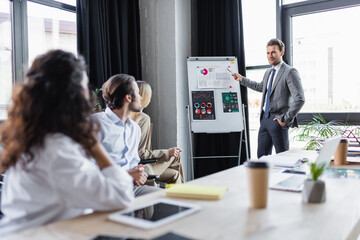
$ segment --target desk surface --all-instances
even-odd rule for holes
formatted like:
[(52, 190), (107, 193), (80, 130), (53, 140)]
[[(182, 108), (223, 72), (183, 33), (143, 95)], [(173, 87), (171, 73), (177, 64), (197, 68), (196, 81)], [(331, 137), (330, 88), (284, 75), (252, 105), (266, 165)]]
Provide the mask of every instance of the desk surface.
[[(242, 165), (192, 181), (190, 184), (197, 184), (227, 186), (230, 190), (220, 201), (206, 201), (178, 199), (179, 201), (190, 202), (203, 206), (200, 211), (191, 215), (154, 230), (144, 230), (112, 222), (106, 220), (108, 213), (96, 213), (24, 231), (8, 237), (5, 239), (47, 239), (67, 239), (88, 240), (99, 234), (151, 238), (172, 231), (186, 237), (197, 239), (314, 239), (356, 239), (360, 232), (360, 179), (325, 179), (326, 185), (326, 202), (322, 204), (309, 204), (303, 203), (301, 194), (274, 190), (269, 190), (268, 207), (260, 210), (249, 208), (248, 192), (246, 174), (246, 170)], [(159, 191), (136, 199), (134, 204), (139, 204), (164, 196), (164, 191)]]

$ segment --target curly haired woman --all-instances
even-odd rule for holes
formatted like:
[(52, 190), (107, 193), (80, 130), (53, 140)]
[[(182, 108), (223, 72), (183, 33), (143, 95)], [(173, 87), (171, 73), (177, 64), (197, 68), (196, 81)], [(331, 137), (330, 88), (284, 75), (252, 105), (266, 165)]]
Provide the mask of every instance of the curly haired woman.
[(0, 158), (0, 169), (5, 175), (2, 193), (1, 209), (5, 216), (0, 222), (0, 235), (61, 220), (75, 217), (84, 214), (85, 210), (90, 208), (94, 210), (103, 211), (125, 208), (134, 200), (132, 179), (128, 173), (111, 162), (96, 140), (98, 124), (88, 117), (91, 113), (91, 105), (88, 100), (88, 81), (83, 60), (76, 57), (71, 53), (60, 50), (51, 50), (35, 59), (27, 75), (27, 82), (15, 88), (11, 105), (8, 111), (8, 119), (1, 125), (0, 134), (0, 144), (3, 148)]

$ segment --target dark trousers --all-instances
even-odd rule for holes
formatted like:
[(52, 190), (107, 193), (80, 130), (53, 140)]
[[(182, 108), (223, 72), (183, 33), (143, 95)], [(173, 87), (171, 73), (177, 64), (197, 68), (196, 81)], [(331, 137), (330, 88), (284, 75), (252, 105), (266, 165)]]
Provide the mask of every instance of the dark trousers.
[(261, 114), (261, 122), (259, 131), (258, 136), (258, 149), (257, 154), (259, 158), (264, 155), (270, 155), (272, 152), (272, 147), (274, 146), (277, 153), (283, 152), (289, 150), (289, 143), (288, 126), (281, 127), (277, 120), (273, 120), (276, 116), (272, 115), (268, 118), (264, 117), (264, 114)]

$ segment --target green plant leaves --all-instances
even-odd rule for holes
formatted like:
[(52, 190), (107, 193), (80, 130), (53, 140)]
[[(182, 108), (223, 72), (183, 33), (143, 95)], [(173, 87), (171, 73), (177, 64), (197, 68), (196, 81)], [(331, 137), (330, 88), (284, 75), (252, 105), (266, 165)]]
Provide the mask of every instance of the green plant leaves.
[(307, 141), (307, 142), (304, 148), (306, 150), (313, 150), (321, 148), (321, 142), (327, 138), (337, 136), (342, 134), (343, 132), (344, 123), (340, 121), (335, 121), (335, 120), (328, 122), (323, 118), (321, 114), (314, 114), (313, 118), (305, 125), (301, 125), (293, 131), (299, 132), (300, 133), (293, 138), (299, 141)]
[(319, 177), (320, 177), (324, 170), (326, 166), (326, 164), (322, 163), (324, 164), (309, 163), (310, 170), (310, 174), (311, 178), (313, 181), (317, 181)]
[(96, 112), (100, 112), (105, 110), (102, 108), (100, 100), (98, 99), (98, 95), (102, 90), (101, 88), (97, 88), (93, 91), (91, 91), (90, 98), (90, 102), (93, 102), (94, 106), (93, 107), (93, 111)]

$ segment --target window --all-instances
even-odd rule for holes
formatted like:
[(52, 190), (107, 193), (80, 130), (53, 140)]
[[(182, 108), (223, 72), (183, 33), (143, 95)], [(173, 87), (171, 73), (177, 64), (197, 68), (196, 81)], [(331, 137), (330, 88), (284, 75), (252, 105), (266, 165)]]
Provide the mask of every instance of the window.
[(76, 6), (76, 0), (56, 0), (56, 2), (64, 3), (72, 6)]
[(246, 67), (252, 66), (267, 65), (268, 63), (266, 56), (266, 45), (269, 40), (276, 37), (276, 1), (262, 0), (242, 0), (242, 7), (244, 27), (244, 38)]
[(283, 0), (283, 5), (289, 4), (296, 3), (304, 1), (308, 1), (306, 0)]
[(353, 25), (360, 21), (360, 0), (349, 0), (345, 1), (339, 0), (328, 1), (316, 0), (311, 0), (283, 6), (282, 31), (284, 40), (288, 50), (285, 57), (291, 65), (298, 69), (301, 76), (305, 94), (306, 102), (303, 108), (299, 114), (298, 120), (302, 123), (312, 117), (313, 113), (321, 113), (327, 121), (334, 119), (346, 121), (349, 124), (359, 124), (360, 103), (358, 99), (360, 92), (360, 81), (357, 80), (358, 58), (360, 51), (359, 45), (360, 39), (360, 31)]
[[(266, 55), (266, 45), (269, 40), (277, 36), (276, 29), (277, 28), (276, 19), (277, 7), (278, 1), (260, 0), (255, 1), (253, 0), (242, 0), (242, 6), (244, 33), (245, 59), (246, 65), (246, 77), (255, 81), (262, 81), (264, 73), (269, 66), (270, 68)], [(261, 100), (262, 94), (258, 92), (248, 89), (249, 130), (250, 150), (251, 157), (256, 158), (257, 154), (257, 137), (260, 124), (259, 117)], [(262, 22), (258, 20), (262, 18)]]
[(358, 79), (358, 70), (360, 51), (359, 45), (360, 41), (360, 31), (348, 26), (353, 22), (360, 22), (360, 7), (353, 7), (351, 8), (341, 9), (314, 14), (310, 14), (292, 17), (292, 43), (293, 49), (292, 56), (293, 64), (301, 74), (304, 89), (306, 97), (306, 102), (301, 112), (360, 112), (360, 103), (359, 99), (360, 91), (360, 83)]
[(52, 1), (53, 0), (38, 0), (34, 1), (26, 0), (0, 0), (0, 77), (0, 120), (5, 119), (7, 115), (6, 109), (10, 99), (14, 82), (20, 82), (24, 81), (26, 71), (29, 65), (37, 55), (43, 53), (49, 49), (60, 48), (77, 54), (76, 23), (76, 15), (75, 0)]
[(56, 8), (45, 6), (41, 4), (29, 2), (27, 6), (28, 14), (28, 24), (29, 58), (29, 64), (31, 64), (35, 57), (40, 54), (45, 52), (50, 49), (59, 48), (77, 54), (76, 35), (76, 13), (61, 10)]
[(12, 91), (13, 80), (12, 71), (12, 55), (11, 32), (10, 7), (10, 1), (6, 0), (0, 0), (0, 61), (0, 95), (0, 119), (6, 118), (6, 107), (10, 100), (11, 95)]

